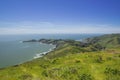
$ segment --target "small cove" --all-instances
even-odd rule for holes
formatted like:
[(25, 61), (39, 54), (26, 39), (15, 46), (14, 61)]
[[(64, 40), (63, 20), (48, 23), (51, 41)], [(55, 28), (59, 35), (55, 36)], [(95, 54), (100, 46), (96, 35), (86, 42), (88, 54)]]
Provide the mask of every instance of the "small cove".
[(35, 58), (37, 58), (41, 57), (41, 54), (44, 54), (50, 51), (55, 48), (55, 45), (43, 44), (38, 43), (40, 42), (32, 42), (26, 43), (22, 43), (19, 41), (6, 41), (4, 42), (0, 42), (0, 61), (1, 65), (0, 63), (0, 68), (14, 65), (26, 62), (27, 61), (29, 61)]

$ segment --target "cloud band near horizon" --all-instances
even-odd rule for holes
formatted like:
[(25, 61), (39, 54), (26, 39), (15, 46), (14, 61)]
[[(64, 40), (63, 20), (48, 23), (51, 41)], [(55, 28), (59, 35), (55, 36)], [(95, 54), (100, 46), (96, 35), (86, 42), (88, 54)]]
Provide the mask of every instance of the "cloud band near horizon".
[(83, 33), (120, 33), (120, 27), (114, 25), (108, 24), (81, 24), (73, 25), (75, 24), (71, 25), (61, 25), (55, 24), (48, 22), (21, 22), (13, 23), (15, 22), (10, 22), (4, 23), (6, 22), (1, 22), (0, 29), (0, 35), (11, 34), (52, 34), (61, 33), (59, 34), (64, 33), (70, 34)]

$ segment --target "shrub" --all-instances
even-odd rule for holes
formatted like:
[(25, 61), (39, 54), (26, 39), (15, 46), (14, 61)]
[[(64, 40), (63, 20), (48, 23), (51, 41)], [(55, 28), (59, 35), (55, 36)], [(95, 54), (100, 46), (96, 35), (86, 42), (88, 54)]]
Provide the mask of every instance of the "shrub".
[(48, 77), (48, 74), (45, 69), (42, 73), (43, 76)]
[(56, 63), (58, 59), (55, 59), (50, 62), (53, 64), (55, 64)]
[(117, 56), (120, 57), (120, 55)]
[(112, 57), (107, 57), (107, 60), (112, 60)]
[(22, 75), (18, 78), (21, 80), (32, 80), (33, 76), (29, 74), (25, 74), (23, 75)]
[(49, 67), (50, 66), (46, 64), (42, 64), (39, 66), (45, 69)]
[(96, 62), (98, 63), (102, 63), (103, 61), (103, 60), (102, 56), (97, 56)]
[(120, 80), (120, 71), (118, 69), (114, 69), (107, 67), (109, 68), (106, 68), (104, 72), (106, 75), (106, 80)]
[[(78, 68), (77, 67), (67, 67), (63, 69), (63, 73), (62, 73), (61, 78), (65, 79), (65, 80), (75, 80), (76, 77), (75, 76), (78, 75)], [(74, 76), (74, 77), (73, 77)]]
[(120, 71), (118, 69), (106, 68), (104, 72), (106, 74), (116, 75), (120, 75)]
[(79, 76), (78, 75), (78, 80), (93, 80), (91, 75), (89, 74), (83, 74)]
[(82, 61), (78, 60), (75, 60), (75, 63), (80, 63)]

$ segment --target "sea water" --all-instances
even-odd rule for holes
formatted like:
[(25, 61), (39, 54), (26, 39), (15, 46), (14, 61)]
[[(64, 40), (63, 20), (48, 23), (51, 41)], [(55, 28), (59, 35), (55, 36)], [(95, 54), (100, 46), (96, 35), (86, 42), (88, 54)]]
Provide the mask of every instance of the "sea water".
[(28, 61), (32, 60), (32, 59), (41, 57), (41, 54), (45, 54), (50, 51), (54, 49), (55, 47), (55, 45), (43, 44), (42, 44), (38, 42), (29, 42), (23, 43), (21, 42), (25, 40), (36, 39), (43, 39), (41, 38), (50, 39), (70, 39), (79, 40), (84, 39), (90, 37), (98, 36), (100, 34), (42, 34), (44, 35), (40, 34), (42, 35), (0, 35), (0, 68), (1, 68), (14, 65), (22, 63)]

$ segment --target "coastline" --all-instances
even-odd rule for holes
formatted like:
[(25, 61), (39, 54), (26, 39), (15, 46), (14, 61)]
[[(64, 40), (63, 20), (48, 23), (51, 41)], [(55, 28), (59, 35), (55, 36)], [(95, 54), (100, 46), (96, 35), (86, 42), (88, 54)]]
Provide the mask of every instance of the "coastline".
[(37, 55), (32, 58), (35, 59), (42, 57), (55, 49), (57, 47), (53, 47), (53, 48), (48, 50), (48, 51), (36, 54)]
[[(37, 44), (41, 44), (48, 45), (52, 45), (54, 46), (51, 46), (51, 48), (45, 51), (38, 53), (34, 53), (34, 55), (30, 58), (26, 60), (15, 63), (9, 65), (1, 66), (0, 69), (7, 68), (8, 67), (17, 66), (31, 61), (35, 59), (37, 59), (44, 56), (45, 55), (50, 52), (54, 50), (56, 47), (55, 45), (51, 44), (41, 43), (37, 42)], [(17, 42), (21, 43), (25, 43), (22, 41), (17, 41)]]

